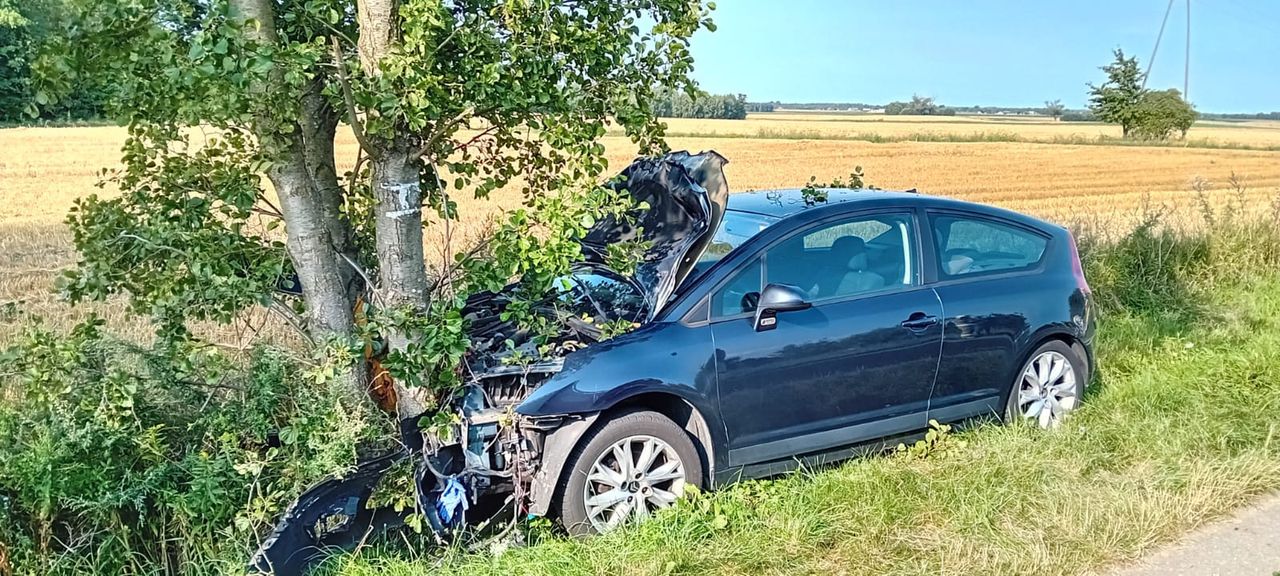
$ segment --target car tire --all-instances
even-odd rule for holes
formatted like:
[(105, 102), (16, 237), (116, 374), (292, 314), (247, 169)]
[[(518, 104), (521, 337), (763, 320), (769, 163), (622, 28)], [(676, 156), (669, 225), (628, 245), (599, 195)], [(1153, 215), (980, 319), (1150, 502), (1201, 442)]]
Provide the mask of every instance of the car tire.
[(1058, 340), (1050, 340), (1035, 349), (1027, 358), (1015, 375), (1006, 403), (1004, 416), (1006, 422), (1029, 422), (1042, 428), (1053, 428), (1058, 426), (1066, 415), (1078, 407), (1085, 391), (1089, 377), (1088, 363), (1081, 349)]
[[(619, 414), (586, 434), (567, 461), (557, 492), (559, 517), (566, 530), (573, 536), (584, 536), (604, 532), (630, 520), (642, 520), (659, 508), (665, 508), (682, 496), (686, 486), (702, 487), (704, 472), (699, 454), (689, 434), (665, 416), (651, 411), (632, 411)], [(631, 454), (629, 462), (622, 464), (619, 455)], [(596, 505), (588, 505), (588, 500), (594, 500)]]

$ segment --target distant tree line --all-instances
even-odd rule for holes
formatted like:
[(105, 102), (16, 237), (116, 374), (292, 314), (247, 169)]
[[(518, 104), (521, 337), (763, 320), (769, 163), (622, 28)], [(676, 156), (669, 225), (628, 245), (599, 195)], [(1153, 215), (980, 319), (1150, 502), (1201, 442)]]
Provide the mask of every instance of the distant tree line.
[(776, 101), (772, 103), (776, 109), (780, 109), (814, 111), (841, 111), (881, 109), (884, 105), (855, 102), (780, 102)]
[(1068, 122), (1098, 122), (1099, 120), (1092, 112), (1086, 109), (1087, 110), (1068, 110), (1064, 112), (1060, 118), (1061, 121)]
[(1274, 111), (1272, 112), (1246, 113), (1200, 113), (1200, 117), (1209, 120), (1280, 120), (1280, 111)]
[(715, 95), (700, 91), (691, 96), (685, 92), (663, 91), (654, 103), (654, 111), (657, 116), (668, 118), (702, 118), (725, 119), (745, 119), (748, 111), (748, 105), (744, 94), (727, 94)]
[(750, 113), (774, 112), (780, 103), (775, 102), (746, 102), (746, 111)]
[(932, 97), (925, 97), (917, 95), (913, 95), (911, 101), (907, 102), (896, 101), (892, 102), (885, 106), (884, 113), (888, 115), (932, 115), (953, 116), (957, 113), (954, 109), (936, 104)]

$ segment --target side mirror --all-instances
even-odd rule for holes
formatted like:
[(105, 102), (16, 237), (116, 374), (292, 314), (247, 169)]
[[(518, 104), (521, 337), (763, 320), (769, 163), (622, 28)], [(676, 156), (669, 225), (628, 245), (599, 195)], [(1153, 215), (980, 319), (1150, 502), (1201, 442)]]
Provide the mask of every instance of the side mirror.
[(776, 316), (778, 312), (782, 312), (809, 309), (812, 304), (806, 300), (808, 296), (805, 291), (794, 285), (780, 284), (768, 284), (761, 293), (755, 313), (754, 328), (757, 332), (771, 330), (776, 327)]

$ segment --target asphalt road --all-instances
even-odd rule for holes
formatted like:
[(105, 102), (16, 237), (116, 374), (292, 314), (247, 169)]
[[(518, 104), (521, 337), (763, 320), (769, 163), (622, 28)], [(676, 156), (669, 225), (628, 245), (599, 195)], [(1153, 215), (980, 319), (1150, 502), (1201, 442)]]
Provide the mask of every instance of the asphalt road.
[(1280, 576), (1280, 495), (1273, 495), (1229, 517), (1205, 526), (1189, 534), (1180, 541), (1147, 557), (1131, 566), (1126, 566), (1112, 572), (1113, 576)]

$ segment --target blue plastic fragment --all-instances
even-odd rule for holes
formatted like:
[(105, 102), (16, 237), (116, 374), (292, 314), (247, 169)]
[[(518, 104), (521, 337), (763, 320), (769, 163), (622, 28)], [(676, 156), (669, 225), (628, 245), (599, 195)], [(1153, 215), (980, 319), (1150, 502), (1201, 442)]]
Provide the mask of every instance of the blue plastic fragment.
[(469, 504), (464, 486), (454, 477), (444, 478), (444, 486), (436, 502), (436, 509), (442, 522), (447, 525), (451, 525), (455, 522), (455, 518), (460, 518), (462, 513), (467, 509)]

